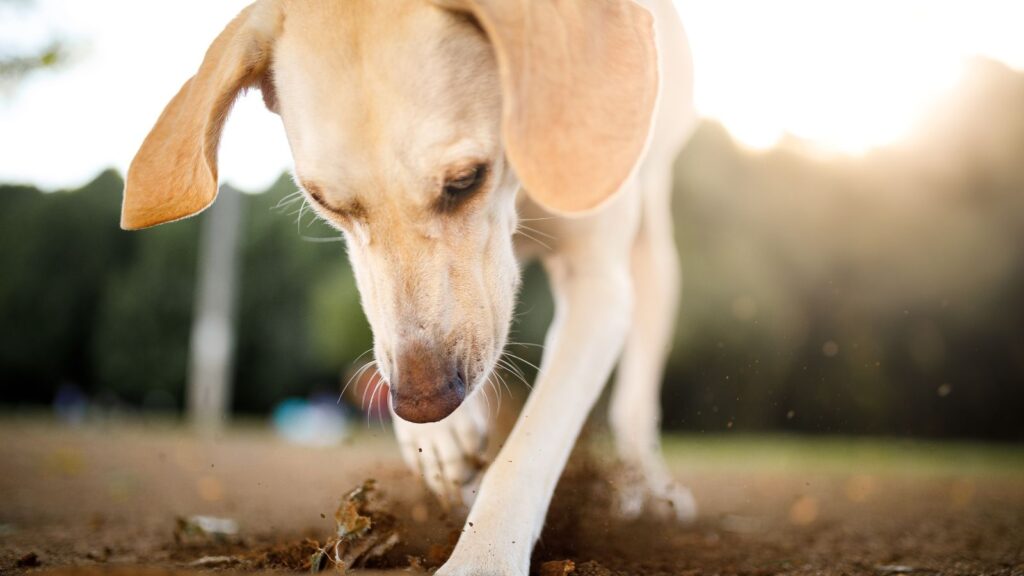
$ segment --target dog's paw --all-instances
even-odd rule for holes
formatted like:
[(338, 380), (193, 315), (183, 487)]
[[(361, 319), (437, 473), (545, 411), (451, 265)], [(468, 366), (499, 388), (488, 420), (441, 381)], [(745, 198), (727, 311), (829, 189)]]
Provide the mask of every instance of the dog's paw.
[(484, 457), (487, 446), (489, 423), (486, 409), (478, 394), (467, 399), (455, 412), (440, 422), (425, 424), (410, 423), (396, 417), (393, 423), (403, 458), (412, 471), (421, 476), (427, 486), (439, 499), (444, 507), (461, 505), (470, 506), (475, 496), (485, 466)]
[(697, 505), (691, 491), (687, 488), (670, 479), (667, 475), (653, 474), (654, 479), (632, 472), (625, 472), (615, 481), (616, 493), (616, 511), (622, 519), (633, 520), (646, 513), (663, 520), (672, 520), (686, 524), (693, 522), (697, 516)]

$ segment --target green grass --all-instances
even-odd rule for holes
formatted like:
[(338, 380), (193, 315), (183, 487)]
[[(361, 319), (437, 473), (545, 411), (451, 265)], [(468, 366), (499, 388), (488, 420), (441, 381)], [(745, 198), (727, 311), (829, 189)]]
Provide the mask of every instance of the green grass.
[(888, 438), (819, 437), (780, 435), (666, 435), (663, 439), (663, 449), (669, 463), (674, 467), (694, 469), (756, 469), (760, 471), (811, 471), (840, 473), (873, 472), (973, 475), (978, 474), (998, 474), (1019, 475), (1024, 483), (1024, 445), (992, 444), (956, 441), (946, 442)]

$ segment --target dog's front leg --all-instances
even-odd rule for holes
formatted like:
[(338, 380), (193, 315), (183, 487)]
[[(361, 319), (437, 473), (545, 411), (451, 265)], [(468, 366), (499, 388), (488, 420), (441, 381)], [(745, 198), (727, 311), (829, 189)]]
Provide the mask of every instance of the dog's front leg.
[(610, 373), (619, 354), (629, 325), (632, 299), (628, 257), (605, 253), (603, 258), (559, 258), (548, 263), (556, 304), (556, 315), (547, 339), (544, 360), (534, 389), (513, 431), (499, 455), (485, 475), (478, 497), (451, 558), (438, 572), (438, 576), (524, 576), (528, 574), (532, 547), (540, 533), (552, 494), (578, 434)]

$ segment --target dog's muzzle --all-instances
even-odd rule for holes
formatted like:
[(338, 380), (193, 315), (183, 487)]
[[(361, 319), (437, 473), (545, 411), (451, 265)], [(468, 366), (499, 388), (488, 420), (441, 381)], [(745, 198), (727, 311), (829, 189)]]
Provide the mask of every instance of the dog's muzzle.
[(455, 368), (454, 362), (440, 357), (421, 346), (416, 346), (399, 356), (397, 376), (390, 384), (390, 391), (393, 411), (401, 418), (412, 423), (425, 423), (436, 422), (444, 419), (459, 407), (466, 397), (467, 387), (464, 374)]

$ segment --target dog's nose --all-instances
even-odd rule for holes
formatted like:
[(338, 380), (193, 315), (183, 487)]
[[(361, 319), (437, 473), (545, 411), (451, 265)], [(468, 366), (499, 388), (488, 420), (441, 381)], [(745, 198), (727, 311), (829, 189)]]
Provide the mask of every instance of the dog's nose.
[(415, 423), (428, 423), (442, 420), (452, 413), (464, 400), (466, 391), (464, 382), (460, 375), (456, 374), (445, 382), (440, 382), (424, 393), (414, 393), (407, 390), (409, 382), (403, 380), (401, 387), (391, 387), (393, 409), (398, 416), (407, 421)]
[(464, 375), (454, 367), (453, 363), (444, 360), (418, 346), (408, 352), (400, 355), (398, 365), (397, 378), (389, 384), (393, 410), (398, 416), (407, 421), (415, 423), (437, 422), (447, 417), (462, 403), (466, 395), (466, 385)]

